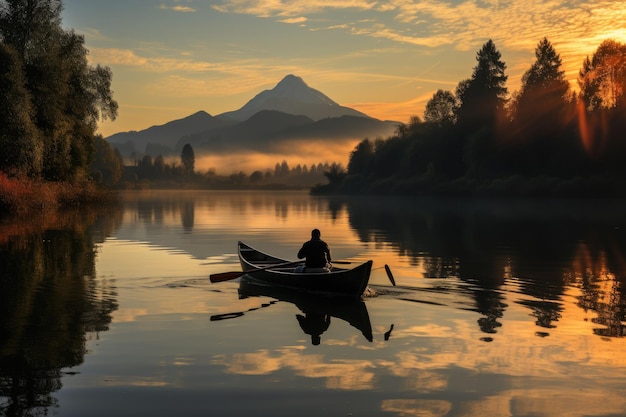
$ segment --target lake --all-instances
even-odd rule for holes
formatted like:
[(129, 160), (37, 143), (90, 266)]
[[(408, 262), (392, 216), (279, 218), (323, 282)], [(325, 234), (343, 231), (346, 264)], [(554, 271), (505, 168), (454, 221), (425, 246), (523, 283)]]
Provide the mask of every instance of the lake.
[[(314, 197), (305, 192), (183, 191), (135, 191), (122, 193), (119, 206), (4, 221), (0, 227), (0, 414), (6, 416), (52, 415), (57, 416), (428, 416), (626, 416), (626, 203), (619, 201), (526, 201), (418, 199), (395, 197)], [(319, 228), (335, 259), (354, 263), (374, 260), (368, 295), (361, 301), (343, 304), (283, 299), (278, 295), (241, 293), (239, 280), (211, 284), (209, 274), (240, 270), (236, 249), (238, 239), (281, 258), (293, 259), (313, 228)], [(389, 265), (397, 285), (392, 287), (383, 265)]]

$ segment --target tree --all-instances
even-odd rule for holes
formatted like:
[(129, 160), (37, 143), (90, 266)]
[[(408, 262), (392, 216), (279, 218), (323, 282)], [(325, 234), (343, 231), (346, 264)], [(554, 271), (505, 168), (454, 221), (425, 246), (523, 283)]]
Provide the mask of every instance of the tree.
[(517, 116), (526, 117), (532, 114), (538, 114), (552, 113), (555, 109), (563, 108), (569, 97), (569, 85), (565, 77), (565, 73), (561, 68), (562, 62), (560, 56), (556, 52), (550, 42), (545, 38), (539, 42), (535, 52), (536, 60), (532, 65), (530, 69), (525, 72), (522, 78), (522, 87), (516, 103)]
[(137, 170), (138, 173), (141, 178), (151, 178), (153, 171), (153, 160), (151, 155), (145, 154), (142, 159), (138, 161)]
[(189, 144), (184, 144), (181, 154), (181, 162), (185, 175), (192, 175), (195, 170), (195, 155), (192, 146)]
[(259, 170), (255, 170), (250, 176), (250, 182), (254, 184), (260, 183), (263, 180), (264, 176), (263, 172)]
[(584, 100), (588, 110), (594, 110), (600, 108), (614, 108), (621, 105), (626, 105), (626, 45), (610, 39), (602, 42), (593, 55), (591, 60), (587, 57), (583, 64), (583, 68), (580, 72), (578, 81), (581, 89), (581, 98)]
[(365, 139), (357, 145), (350, 155), (348, 166), (348, 174), (353, 175), (360, 174), (364, 175), (370, 172), (374, 157), (374, 147), (372, 143), (369, 139)]
[(457, 115), (459, 123), (466, 129), (475, 130), (483, 127), (494, 128), (502, 115), (508, 98), (508, 91), (506, 87), (506, 82), (508, 78), (505, 74), (506, 65), (501, 59), (501, 54), (496, 48), (493, 41), (489, 40), (479, 51), (476, 56), (477, 64), (470, 79), (461, 82), (457, 88), (457, 97), (459, 104)]
[(425, 122), (433, 123), (439, 126), (446, 124), (454, 124), (456, 121), (456, 113), (458, 104), (455, 96), (450, 91), (446, 91), (439, 89), (428, 102), (425, 109), (424, 116)]
[(588, 56), (583, 62), (583, 68), (579, 71), (578, 82), (580, 90), (579, 98), (582, 102), (586, 110), (591, 111), (601, 108), (602, 104), (602, 100), (599, 93), (600, 87), (600, 78), (593, 76), (594, 69), (593, 65)]
[(36, 127), (32, 120), (32, 107), (21, 68), (21, 62), (18, 55), (12, 47), (0, 42), (0, 149), (2, 149), (2, 156), (0, 160), (0, 169), (11, 175), (28, 175), (32, 177), (39, 176), (42, 166), (43, 151)]
[(328, 180), (331, 185), (337, 185), (341, 183), (343, 179), (348, 175), (346, 171), (341, 164), (336, 163), (332, 163), (328, 170), (324, 171), (324, 175)]
[(116, 118), (118, 106), (114, 100), (110, 89), (111, 79), (111, 70), (105, 67), (89, 67), (87, 59), (88, 52), (84, 46), (84, 38), (70, 30), (64, 30), (61, 25), (62, 2), (58, 0), (3, 0), (0, 5), (0, 41), (16, 51), (33, 111), (31, 121), (36, 126), (43, 149), (42, 173), (46, 179), (61, 180), (76, 178), (87, 175), (94, 153), (94, 140), (99, 119)]
[(288, 164), (286, 160), (283, 160), (282, 163), (276, 163), (274, 172), (274, 176), (277, 178), (288, 176), (289, 174), (290, 169)]
[(152, 166), (153, 178), (158, 180), (165, 179), (166, 175), (167, 165), (163, 156), (160, 154), (154, 158)]
[(539, 43), (535, 51), (536, 60), (523, 75), (521, 89), (515, 100), (513, 107), (514, 111), (514, 118), (519, 131), (526, 131), (530, 137), (540, 136), (546, 134), (553, 134), (561, 128), (564, 122), (562, 112), (566, 110), (569, 99), (569, 85), (565, 77), (565, 72), (561, 69), (562, 63), (560, 56), (556, 52), (550, 42), (545, 37)]
[(120, 152), (116, 149), (112, 149), (109, 143), (99, 135), (95, 137), (95, 156), (91, 166), (91, 174), (97, 181), (109, 186), (115, 185), (121, 177), (123, 169), (123, 159)]

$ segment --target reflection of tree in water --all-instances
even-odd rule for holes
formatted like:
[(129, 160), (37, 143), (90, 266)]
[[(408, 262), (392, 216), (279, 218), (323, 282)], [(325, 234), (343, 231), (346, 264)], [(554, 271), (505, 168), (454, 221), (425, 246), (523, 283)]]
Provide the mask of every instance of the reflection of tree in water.
[(181, 214), (181, 221), (183, 229), (186, 233), (192, 233), (195, 221), (195, 205), (194, 200), (190, 199), (190, 200), (183, 201), (182, 205)]
[(598, 318), (594, 319), (594, 323), (597, 323), (605, 327), (594, 329), (594, 333), (606, 337), (622, 337), (626, 335), (626, 327), (624, 323), (626, 320), (626, 300), (624, 288), (624, 283), (612, 280), (606, 294), (606, 301), (597, 304), (596, 310), (598, 313)]
[[(111, 319), (110, 313), (117, 308), (115, 293), (109, 288), (103, 288), (95, 282), (95, 240), (99, 238), (87, 227), (98, 222), (97, 232), (101, 233), (120, 219), (118, 211), (108, 215), (105, 220), (85, 211), (81, 213), (65, 214), (63, 225), (48, 225), (41, 231), (23, 235), (4, 235), (0, 249), (0, 334), (0, 414), (10, 416), (46, 414), (46, 409), (56, 403), (50, 394), (61, 389), (61, 369), (82, 364), (86, 352), (85, 338), (86, 332), (98, 332), (107, 330)], [(0, 235), (7, 231), (0, 226)]]
[(558, 321), (561, 317), (562, 306), (558, 303), (543, 300), (541, 301), (527, 300), (520, 303), (526, 306), (531, 310), (531, 315), (536, 318), (535, 324), (540, 327), (546, 328), (548, 329), (557, 327), (552, 323)]
[(503, 325), (497, 320), (502, 318), (508, 305), (503, 302), (503, 295), (499, 288), (504, 283), (503, 265), (499, 263), (495, 263), (493, 259), (480, 259), (474, 258), (465, 260), (459, 259), (460, 268), (460, 272), (459, 276), (461, 280), (471, 280), (479, 284), (471, 287), (476, 306), (476, 311), (482, 315), (477, 321), (479, 327), (482, 332), (490, 334), (496, 333), (498, 328)]
[(622, 337), (626, 335), (626, 328), (623, 324), (626, 320), (626, 264), (623, 253), (618, 249), (626, 247), (621, 234), (617, 233), (612, 233), (614, 239), (609, 247), (610, 251), (598, 250), (598, 245), (580, 245), (568, 276), (571, 283), (579, 285), (582, 291), (578, 304), (582, 309), (595, 311), (597, 315), (593, 322), (603, 326), (595, 329), (593, 333), (606, 337)]
[[(442, 278), (454, 276), (468, 283), (476, 303), (476, 308), (483, 316), (479, 321), (480, 329), (490, 334), (500, 326), (498, 319), (502, 317), (507, 307), (503, 302), (500, 288), (506, 281), (505, 276), (515, 276), (521, 293), (529, 297), (522, 304), (528, 306), (539, 327), (554, 328), (562, 313), (562, 297), (567, 285), (581, 284), (584, 294), (579, 306), (599, 312), (597, 321), (607, 327), (596, 330), (597, 334), (616, 336), (624, 335), (626, 264), (624, 253), (626, 242), (623, 205), (600, 205), (592, 201), (507, 201), (428, 199), (417, 199), (385, 196), (381, 198), (368, 198), (358, 197), (346, 200), (351, 225), (362, 241), (388, 244), (423, 269), (425, 278)], [(579, 242), (589, 242), (588, 254), (583, 255), (579, 253)], [(607, 258), (603, 268), (598, 268), (598, 259)]]

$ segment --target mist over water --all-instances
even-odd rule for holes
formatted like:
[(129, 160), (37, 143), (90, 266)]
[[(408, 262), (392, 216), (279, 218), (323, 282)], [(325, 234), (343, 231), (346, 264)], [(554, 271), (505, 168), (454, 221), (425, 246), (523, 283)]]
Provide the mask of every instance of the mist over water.
[(221, 174), (228, 174), (242, 171), (249, 174), (257, 170), (264, 172), (268, 170), (273, 170), (276, 164), (286, 160), (291, 168), (300, 165), (309, 167), (321, 163), (341, 163), (346, 168), (350, 153), (362, 139), (346, 140), (338, 140), (330, 143), (326, 140), (318, 140), (292, 140), (287, 144), (281, 145), (272, 152), (264, 153), (244, 151), (215, 155), (200, 153), (196, 155), (196, 172), (202, 173), (212, 169)]

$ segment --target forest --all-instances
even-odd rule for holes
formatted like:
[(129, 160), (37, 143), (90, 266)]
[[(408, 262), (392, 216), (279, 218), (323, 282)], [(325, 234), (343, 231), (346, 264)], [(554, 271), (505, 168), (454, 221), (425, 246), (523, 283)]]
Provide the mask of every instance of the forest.
[(485, 43), (476, 55), (476, 64), (470, 78), (459, 82), (454, 92), (438, 90), (427, 103), (423, 119), (414, 116), (409, 123), (399, 126), (394, 136), (386, 139), (364, 139), (351, 151), (347, 170), (333, 173), (328, 184), (313, 187), (312, 193), (445, 195), (466, 196), (545, 197), (625, 197), (626, 144), (624, 133), (626, 125), (626, 45), (612, 40), (603, 41), (591, 56), (585, 59), (578, 75), (579, 92), (573, 91), (566, 79), (560, 56), (548, 39), (543, 38), (535, 49), (535, 60), (524, 74), (520, 90), (510, 94), (507, 88), (506, 65), (492, 40)]

